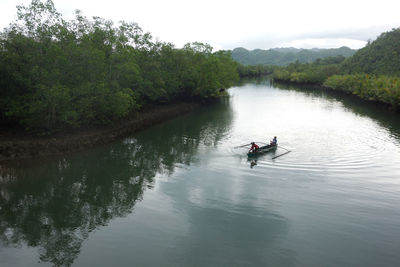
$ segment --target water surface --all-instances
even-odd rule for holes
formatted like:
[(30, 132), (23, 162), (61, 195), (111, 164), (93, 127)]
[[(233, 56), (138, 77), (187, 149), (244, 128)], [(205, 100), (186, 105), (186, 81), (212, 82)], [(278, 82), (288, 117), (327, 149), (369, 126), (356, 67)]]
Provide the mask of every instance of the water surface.
[[(19, 162), (0, 166), (0, 266), (290, 266), (400, 266), (400, 120), (398, 114), (341, 95), (304, 88), (300, 90), (272, 84), (267, 80), (245, 82), (230, 90), (230, 97), (217, 104), (204, 107), (188, 115), (159, 125), (114, 143), (71, 155)], [(268, 142), (275, 134), (282, 148), (257, 158), (253, 163), (246, 157), (246, 149), (233, 147), (251, 142)], [(292, 152), (276, 159), (271, 158), (285, 152), (285, 148)]]

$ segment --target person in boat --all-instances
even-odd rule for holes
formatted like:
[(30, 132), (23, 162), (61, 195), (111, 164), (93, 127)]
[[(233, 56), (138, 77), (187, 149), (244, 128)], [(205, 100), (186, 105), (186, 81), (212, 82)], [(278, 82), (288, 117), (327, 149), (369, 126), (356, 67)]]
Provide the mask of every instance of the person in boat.
[(275, 135), (274, 138), (270, 141), (270, 145), (273, 146), (277, 145), (277, 138)]
[(260, 147), (256, 144), (254, 143), (256, 142), (251, 142), (251, 146), (252, 145), (249, 151), (250, 152), (256, 152), (259, 148)]

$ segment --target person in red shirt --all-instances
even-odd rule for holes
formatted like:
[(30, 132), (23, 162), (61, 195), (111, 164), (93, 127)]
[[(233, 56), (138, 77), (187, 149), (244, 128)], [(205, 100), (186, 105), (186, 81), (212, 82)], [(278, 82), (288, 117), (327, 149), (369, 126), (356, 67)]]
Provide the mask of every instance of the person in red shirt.
[(250, 144), (252, 145), (249, 151), (250, 152), (256, 152), (259, 148), (259, 146), (253, 142)]

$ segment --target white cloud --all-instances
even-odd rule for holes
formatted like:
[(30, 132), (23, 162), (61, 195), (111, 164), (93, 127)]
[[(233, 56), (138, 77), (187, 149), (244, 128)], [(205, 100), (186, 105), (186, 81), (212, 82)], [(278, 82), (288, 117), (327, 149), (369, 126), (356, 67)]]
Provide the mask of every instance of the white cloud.
[[(274, 1), (258, 0), (239, 1), (235, 0), (205, 0), (201, 1), (179, 0), (134, 0), (130, 1), (118, 0), (111, 1), (77, 0), (54, 0), (57, 9), (68, 17), (72, 16), (74, 9), (80, 9), (87, 17), (98, 16), (118, 21), (123, 20), (137, 22), (142, 28), (161, 40), (171, 42), (179, 46), (188, 42), (199, 41), (209, 43), (215, 47), (229, 49), (240, 46), (251, 48), (268, 48), (293, 44), (297, 46), (309, 46), (314, 44), (335, 47), (345, 45), (355, 47), (359, 46), (368, 39), (374, 39), (378, 33), (371, 29), (383, 28), (388, 29), (400, 26), (400, 17), (397, 12), (400, 8), (400, 1), (396, 0), (366, 1), (359, 1), (339, 0), (330, 2), (318, 0), (291, 1), (287, 0)], [(23, 2), (29, 4), (29, 0), (0, 0), (0, 26), (7, 26), (16, 12), (15, 5)]]

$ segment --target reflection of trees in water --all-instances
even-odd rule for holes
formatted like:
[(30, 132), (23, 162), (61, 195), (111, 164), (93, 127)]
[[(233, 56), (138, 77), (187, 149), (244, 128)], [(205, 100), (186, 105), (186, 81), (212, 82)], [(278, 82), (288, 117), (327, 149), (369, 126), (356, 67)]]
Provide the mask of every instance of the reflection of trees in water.
[[(1, 239), (5, 245), (12, 245), (24, 242), (29, 246), (40, 247), (40, 260), (49, 261), (56, 265), (71, 265), (78, 254), (83, 240), (88, 237), (88, 233), (100, 225), (104, 225), (112, 218), (116, 216), (123, 216), (129, 212), (143, 194), (144, 176), (133, 180), (131, 174), (132, 167), (125, 161), (108, 157), (104, 154), (97, 158), (88, 157), (80, 158), (67, 157), (30, 170), (14, 172), (14, 180), (7, 179), (6, 183), (2, 183), (0, 203), (1, 208), (0, 223)], [(118, 166), (126, 169), (117, 169)]]
[(265, 85), (270, 86), (272, 83), (272, 77), (269, 75), (265, 75), (267, 76), (263, 76), (251, 78), (241, 78), (237, 84), (237, 86), (242, 86), (248, 84), (250, 84), (255, 85), (253, 84), (260, 85)]
[(188, 266), (211, 266), (215, 265), (226, 266), (234, 266), (239, 262), (235, 261), (240, 257), (242, 266), (265, 266), (266, 263), (276, 263), (281, 262), (286, 264), (277, 264), (284, 266), (294, 266), (296, 253), (291, 250), (286, 250), (284, 255), (276, 250), (276, 243), (279, 236), (284, 235), (289, 231), (289, 223), (286, 218), (272, 211), (265, 210), (263, 214), (257, 214), (257, 210), (250, 206), (246, 206), (246, 212), (240, 213), (228, 210), (209, 208), (203, 208), (199, 210), (188, 210), (191, 220), (198, 222), (190, 227), (190, 239), (182, 239), (180, 245), (184, 250), (182, 257), (185, 261), (183, 265)]
[(152, 186), (154, 177), (157, 173), (172, 174), (177, 163), (190, 165), (200, 145), (210, 146), (217, 144), (229, 128), (232, 120), (232, 112), (226, 100), (220, 104), (208, 106), (189, 116), (160, 125), (120, 142), (90, 151), (49, 161), (44, 164), (27, 162), (10, 167), (0, 166), (0, 239), (5, 246), (17, 246), (24, 243), (30, 246), (39, 247), (40, 259), (58, 266), (70, 266), (79, 254), (82, 243), (95, 228), (107, 224), (112, 218), (125, 216), (132, 211), (136, 202), (142, 200), (144, 188)]
[(400, 141), (400, 121), (398, 117), (398, 112), (390, 110), (383, 105), (378, 103), (368, 102), (355, 96), (349, 95), (339, 91), (335, 91), (311, 85), (293, 85), (282, 83), (274, 82), (273, 86), (280, 89), (300, 92), (312, 97), (320, 97), (330, 101), (341, 102), (345, 108), (358, 115), (368, 117), (374, 120), (382, 127), (390, 131), (390, 133)]

